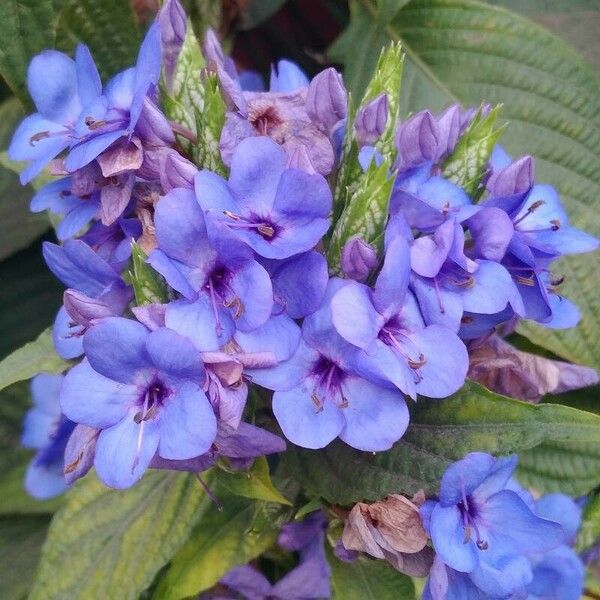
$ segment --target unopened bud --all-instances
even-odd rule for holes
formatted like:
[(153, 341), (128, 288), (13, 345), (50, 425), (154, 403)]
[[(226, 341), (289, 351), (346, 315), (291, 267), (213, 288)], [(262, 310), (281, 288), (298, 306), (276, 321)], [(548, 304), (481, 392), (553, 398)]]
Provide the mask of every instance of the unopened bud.
[(438, 153), (439, 127), (435, 119), (429, 111), (421, 111), (400, 126), (396, 134), (396, 146), (398, 150), (400, 168), (404, 170), (414, 167), (427, 161), (433, 160), (437, 157)]
[(306, 109), (309, 116), (314, 123), (324, 131), (328, 133), (338, 122), (347, 117), (347, 93), (341, 76), (334, 68), (328, 68), (315, 76), (308, 87), (306, 102)]
[(87, 328), (93, 321), (114, 315), (113, 311), (105, 303), (100, 300), (91, 298), (82, 293), (76, 291), (72, 289), (68, 289), (64, 292), (63, 301), (65, 309), (70, 318), (77, 324)]
[(487, 187), (491, 197), (497, 198), (510, 196), (527, 193), (534, 184), (534, 173), (533, 158), (530, 156), (525, 156), (502, 169), (492, 173), (487, 183)]
[(173, 76), (177, 62), (178, 57), (186, 35), (186, 14), (179, 0), (166, 0), (158, 15), (158, 20), (161, 33), (163, 66), (166, 83), (168, 88), (172, 88)]
[(170, 151), (165, 155), (163, 166), (160, 173), (160, 179), (163, 190), (166, 193), (175, 188), (180, 188), (193, 189), (194, 183), (194, 177), (198, 170), (195, 165), (183, 157), (177, 151)]
[(286, 166), (289, 168), (297, 168), (312, 174), (316, 174), (317, 172), (312, 163), (305, 145), (303, 144), (297, 144), (287, 156)]
[(358, 142), (360, 146), (374, 144), (383, 133), (388, 119), (389, 105), (387, 94), (382, 93), (359, 110), (356, 116), (354, 125)]
[(347, 241), (342, 250), (341, 257), (341, 265), (344, 272), (348, 277), (357, 281), (365, 281), (370, 272), (377, 265), (377, 256), (375, 250), (367, 243), (359, 237), (354, 237)]
[(437, 121), (439, 129), (438, 148), (438, 156), (450, 154), (454, 149), (458, 140), (460, 132), (460, 106), (455, 104), (446, 109), (440, 116)]

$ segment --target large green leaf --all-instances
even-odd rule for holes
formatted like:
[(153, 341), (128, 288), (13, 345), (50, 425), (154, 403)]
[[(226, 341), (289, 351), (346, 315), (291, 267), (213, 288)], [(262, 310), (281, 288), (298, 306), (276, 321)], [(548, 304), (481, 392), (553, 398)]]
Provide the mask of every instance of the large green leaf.
[(0, 280), (2, 284), (2, 292), (0, 296), (0, 358), (32, 339), (51, 324), (61, 303), (62, 286), (48, 269), (42, 257), (39, 245), (35, 244), (0, 263)]
[[(351, 0), (351, 24), (331, 49), (332, 58), (345, 63), (345, 75), (350, 89), (357, 94), (363, 89), (382, 45), (390, 40), (400, 40), (407, 55), (403, 88), (404, 113), (429, 107), (435, 110), (451, 102), (476, 105), (483, 101), (504, 105), (503, 114), (510, 124), (502, 141), (514, 154), (533, 154), (536, 158), (537, 179), (558, 186), (575, 224), (599, 235), (600, 223), (595, 205), (600, 194), (600, 83), (590, 66), (559, 38), (525, 18), (503, 9), (472, 0), (411, 0), (386, 24), (382, 23), (375, 0)], [(579, 328), (565, 332), (548, 332), (540, 327), (523, 329), (536, 342), (571, 360), (600, 367), (600, 296), (596, 293), (595, 278), (598, 263), (596, 257), (576, 257), (564, 262), (563, 271), (566, 275), (565, 293), (580, 305), (583, 315)]]
[(232, 496), (222, 497), (223, 507), (220, 511), (215, 507), (210, 508), (195, 528), (187, 542), (173, 560), (164, 578), (160, 581), (155, 596), (155, 600), (177, 600), (193, 596), (213, 586), (230, 569), (248, 562), (259, 555), (275, 542), (280, 527), (289, 515), (276, 505), (255, 502)]
[(61, 0), (1, 0), (0, 5), (0, 39), (4, 40), (0, 46), (0, 73), (14, 93), (24, 102), (28, 101), (25, 85), (28, 64), (31, 57), (46, 48), (53, 46), (58, 18), (57, 8), (61, 4)]
[(219, 486), (231, 494), (237, 496), (289, 505), (290, 503), (275, 486), (271, 478), (267, 459), (263, 456), (256, 459), (250, 469), (246, 470), (236, 471), (222, 470), (216, 473)]
[(210, 503), (208, 498), (192, 475), (152, 470), (132, 488), (126, 491), (117, 491), (107, 488), (92, 474), (77, 483), (69, 495), (65, 506), (57, 512), (52, 522), (33, 589), (30, 596), (31, 600), (87, 600), (91, 598), (116, 598), (120, 600), (137, 599), (142, 591), (151, 584), (156, 574), (180, 548)]
[(69, 363), (57, 355), (54, 349), (50, 330), (45, 330), (38, 338), (15, 351), (0, 362), (0, 390), (20, 381), (26, 380), (41, 372), (54, 373), (60, 373), (68, 367)]
[(542, 493), (561, 492), (576, 496), (585, 494), (600, 485), (600, 441), (576, 443), (562, 442), (550, 439), (537, 446), (520, 453), (520, 460), (518, 474), (519, 478), (524, 484), (537, 490)]
[(330, 553), (328, 557), (332, 572), (332, 599), (337, 600), (413, 600), (415, 596), (415, 590), (411, 578), (396, 571), (388, 563), (383, 560), (370, 559), (363, 556), (353, 563), (342, 562)]
[(118, 71), (134, 64), (139, 49), (140, 35), (132, 8), (132, 3), (118, 0), (62, 0), (65, 4), (60, 17), (57, 39), (60, 49), (72, 50), (79, 41), (88, 45), (101, 74), (105, 78), (113, 75)]
[(30, 516), (26, 517), (0, 517), (0, 595), (3, 600), (21, 600), (26, 597), (32, 584), (32, 575), (38, 562), (42, 545), (48, 528), (49, 520), (48, 516)]
[[(413, 493), (422, 488), (428, 493), (435, 493), (442, 474), (451, 461), (461, 458), (470, 451), (483, 451), (498, 455), (521, 451), (537, 446), (549, 438), (558, 442), (596, 443), (600, 436), (600, 416), (564, 406), (548, 404), (534, 405), (499, 396), (474, 383), (467, 383), (461, 391), (446, 400), (420, 400), (412, 411), (411, 423), (405, 435), (390, 451), (373, 454), (352, 449), (340, 442), (335, 442), (323, 450), (317, 452), (292, 447), (284, 457), (288, 467), (311, 495), (320, 496), (331, 502), (347, 504), (362, 500), (375, 500), (394, 492)], [(566, 471), (560, 484), (567, 488), (577, 480), (578, 474)]]

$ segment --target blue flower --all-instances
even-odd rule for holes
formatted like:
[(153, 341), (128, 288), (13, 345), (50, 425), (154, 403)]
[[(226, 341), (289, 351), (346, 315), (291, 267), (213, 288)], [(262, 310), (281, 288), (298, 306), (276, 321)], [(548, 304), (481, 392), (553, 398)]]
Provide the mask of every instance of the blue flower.
[(68, 488), (63, 472), (64, 466), (64, 453), (67, 442), (75, 424), (62, 414), (59, 402), (59, 392), (63, 379), (62, 375), (39, 374), (32, 379), (30, 388), (34, 406), (28, 412), (25, 417), (21, 442), (23, 446), (37, 450), (36, 455), (29, 465), (25, 477), (25, 487), (29, 494), (38, 499), (47, 499), (60, 494)]
[(81, 45), (77, 47), (75, 61), (59, 51), (47, 50), (33, 58), (29, 66), (27, 80), (28, 88), (38, 112), (25, 118), (16, 130), (8, 150), (9, 157), (13, 160), (29, 161), (29, 165), (21, 174), (21, 183), (26, 184), (39, 174), (46, 164), (64, 150), (72, 146), (76, 135), (76, 126), (82, 112), (88, 106), (97, 102), (101, 93), (101, 84), (97, 69), (86, 46)]
[(264, 324), (270, 316), (273, 303), (272, 286), (268, 273), (254, 258), (252, 250), (225, 227), (213, 224), (213, 231), (220, 228), (220, 234), (209, 239), (204, 216), (192, 191), (180, 188), (173, 190), (160, 200), (155, 210), (155, 223), (158, 248), (150, 254), (149, 263), (164, 276), (171, 287), (183, 295), (184, 299), (170, 303), (166, 312), (166, 325), (191, 338), (201, 350), (217, 350), (229, 340), (237, 328), (243, 331), (250, 331)]
[[(294, 168), (285, 168), (285, 152), (274, 142), (265, 136), (241, 141), (233, 154), (229, 182), (213, 173), (205, 170), (198, 173), (195, 179), (196, 196), (210, 223), (223, 223), (241, 240), (247, 244), (258, 254), (266, 258), (281, 259), (305, 252), (313, 248), (330, 227), (328, 217), (332, 204), (331, 190), (322, 175), (308, 173)], [(215, 229), (215, 236), (219, 236), (219, 229)], [(209, 226), (209, 236), (214, 228)]]
[(166, 328), (161, 328), (151, 332), (135, 321), (110, 316), (91, 328), (84, 336), (85, 360), (66, 374), (60, 398), (63, 411), (73, 421), (102, 430), (97, 440), (94, 463), (99, 476), (107, 485), (117, 488), (128, 488), (141, 477), (155, 455), (171, 460), (185, 460), (204, 454), (209, 450), (216, 436), (216, 418), (211, 405), (204, 392), (205, 372), (200, 353), (189, 340)]
[(448, 468), (441, 481), (438, 501), (429, 501), (420, 509), (425, 528), (430, 534), (437, 557), (449, 568), (462, 573), (468, 573), (473, 584), (491, 597), (507, 597), (529, 584), (532, 578), (529, 555), (546, 552), (559, 546), (564, 538), (564, 530), (558, 522), (548, 520), (537, 515), (519, 493), (506, 487), (516, 466), (516, 457), (494, 459), (490, 454), (472, 453)]
[(364, 377), (379, 379), (381, 384), (392, 383), (407, 395), (415, 398), (417, 393), (432, 397), (444, 397), (453, 393), (463, 385), (468, 367), (468, 358), (465, 346), (453, 331), (441, 325), (425, 326), (415, 298), (408, 289), (410, 273), (410, 257), (408, 244), (404, 238), (398, 237), (388, 245), (383, 266), (373, 289), (356, 282), (347, 282), (332, 298), (332, 318), (335, 329), (347, 342), (360, 349), (353, 361), (355, 367)]
[(270, 369), (247, 370), (254, 383), (275, 391), (273, 398), (273, 411), (286, 437), (298, 445), (309, 448), (322, 448), (338, 436), (346, 443), (358, 449), (374, 451), (387, 450), (403, 435), (408, 425), (409, 416), (405, 401), (400, 392), (377, 385), (362, 377), (351, 363), (350, 357), (356, 350), (335, 331), (331, 319), (331, 298), (346, 283), (342, 280), (330, 280), (321, 308), (304, 319), (301, 339), (294, 356)]

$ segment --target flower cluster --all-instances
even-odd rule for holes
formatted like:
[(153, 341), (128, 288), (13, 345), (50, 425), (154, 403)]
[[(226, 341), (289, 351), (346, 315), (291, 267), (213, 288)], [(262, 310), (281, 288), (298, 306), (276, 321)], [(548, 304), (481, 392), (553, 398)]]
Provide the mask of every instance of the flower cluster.
[(424, 526), (431, 538), (435, 556), (424, 594), (424, 600), (448, 600), (487, 598), (537, 600), (545, 599), (576, 600), (581, 597), (584, 575), (583, 563), (571, 548), (581, 520), (581, 509), (573, 500), (561, 494), (550, 494), (536, 500), (512, 478), (517, 462), (516, 456), (496, 459), (485, 453), (472, 453), (449, 467), (442, 479), (438, 500), (427, 500), (420, 510)]
[[(103, 87), (88, 49), (79, 45), (74, 60), (57, 51), (42, 52), (31, 62), (27, 82), (38, 112), (26, 118), (16, 131), (8, 153), (13, 159), (30, 161), (21, 178), (26, 183), (48, 165), (56, 179), (39, 190), (32, 202), (32, 210), (48, 210), (63, 217), (56, 229), (61, 245), (45, 243), (44, 256), (52, 272), (68, 286), (54, 326), (54, 342), (59, 356), (80, 361), (43, 394), (60, 395), (59, 426), (50, 441), (54, 460), (74, 427), (66, 473), (79, 476), (93, 463), (102, 481), (120, 489), (134, 484), (149, 466), (191, 469), (225, 451), (231, 436), (245, 438), (244, 459), (284, 449), (283, 441), (243, 422), (249, 384), (273, 391), (271, 409), (286, 439), (306, 448), (322, 448), (337, 438), (362, 451), (385, 451), (403, 436), (410, 419), (405, 397), (445, 398), (463, 386), (469, 362), (465, 341), (488, 335), (498, 324), (527, 317), (555, 328), (576, 323), (577, 309), (559, 294), (549, 268), (560, 255), (595, 249), (597, 240), (571, 227), (554, 189), (534, 182), (531, 156), (513, 161), (497, 146), (475, 193), (470, 195), (442, 171), (444, 165), (472, 124), (486, 112), (451, 107), (438, 116), (426, 110), (392, 126), (395, 161), (388, 176), (395, 177), (379, 246), (354, 234), (341, 247), (338, 271), (326, 259), (334, 196), (326, 176), (345, 167), (340, 161), (354, 160), (360, 174), (385, 160), (378, 145), (392, 115), (386, 92), (360, 107), (350, 128), (348, 98), (340, 75), (331, 67), (310, 80), (293, 64), (282, 60), (273, 71), (268, 92), (255, 75), (239, 74), (211, 31), (204, 44), (205, 77), (212, 73), (218, 79), (225, 113), (217, 152), (223, 170), (198, 169), (175, 138), (192, 133), (163, 115), (158, 85), (162, 70), (167, 90), (186, 34), (185, 17), (177, 1), (168, 2), (144, 39), (136, 65), (117, 75)], [(139, 252), (148, 275), (165, 293), (142, 300), (130, 267), (132, 248)], [(358, 149), (353, 159), (345, 151), (350, 138)]]
[[(465, 138), (490, 114), (489, 106), (470, 111), (454, 105), (438, 115), (425, 110), (400, 122), (391, 93), (379, 93), (353, 110), (340, 73), (329, 67), (310, 80), (295, 64), (282, 60), (272, 71), (268, 91), (257, 73), (239, 73), (211, 30), (206, 35), (196, 86), (216, 81), (220, 113), (218, 139), (201, 138), (167, 111), (169, 93), (178, 83), (178, 58), (189, 41), (185, 15), (177, 0), (167, 0), (143, 41), (135, 66), (120, 73), (103, 86), (87, 47), (78, 46), (74, 60), (58, 51), (45, 51), (31, 61), (27, 83), (37, 111), (20, 123), (9, 149), (10, 158), (28, 163), (20, 178), (26, 184), (46, 169), (54, 179), (37, 191), (30, 209), (56, 214), (58, 244), (46, 242), (42, 251), (49, 268), (68, 288), (52, 329), (56, 352), (72, 363), (64, 375), (38, 375), (31, 384), (35, 406), (26, 417), (22, 443), (38, 451), (26, 475), (27, 490), (39, 499), (54, 496), (94, 467), (100, 480), (118, 490), (134, 485), (148, 468), (202, 472), (224, 457), (234, 469), (247, 468), (255, 458), (286, 450), (284, 438), (303, 448), (322, 449), (337, 438), (354, 449), (371, 452), (389, 451), (409, 427), (408, 399), (449, 397), (463, 386), (469, 367), (468, 344), (490, 340), (501, 324), (507, 331), (523, 318), (557, 329), (577, 324), (577, 308), (558, 293), (561, 278), (551, 274), (555, 261), (563, 255), (595, 250), (599, 241), (571, 226), (554, 188), (535, 182), (532, 156), (512, 160), (497, 144), (479, 172), (459, 179), (448, 168)], [(438, 500), (409, 500), (397, 493), (374, 505), (356, 504), (337, 554), (351, 561), (358, 549), (414, 575), (429, 576), (424, 598), (435, 600), (466, 598), (575, 598), (581, 583), (581, 564), (569, 546), (580, 522), (577, 506), (556, 494), (535, 500), (512, 479), (517, 460), (474, 453), (451, 466), (443, 477)], [(279, 541), (281, 548), (299, 552), (301, 564), (274, 585), (248, 565), (233, 570), (220, 581), (228, 594), (260, 598), (315, 598), (329, 595), (329, 571), (323, 549), (325, 518), (316, 512), (306, 521), (285, 526)], [(375, 173), (382, 173), (389, 192), (377, 221), (347, 235), (349, 197)], [(246, 405), (251, 388), (263, 413), (275, 416), (264, 429), (254, 425), (255, 408)]]

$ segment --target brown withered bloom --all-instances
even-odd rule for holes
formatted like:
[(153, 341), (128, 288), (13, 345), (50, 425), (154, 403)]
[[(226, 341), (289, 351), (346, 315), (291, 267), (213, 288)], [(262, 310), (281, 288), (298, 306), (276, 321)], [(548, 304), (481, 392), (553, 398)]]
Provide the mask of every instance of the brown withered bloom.
[(492, 391), (517, 399), (536, 402), (547, 393), (557, 394), (593, 385), (598, 382), (598, 373), (592, 368), (550, 359), (519, 350), (497, 335), (492, 335), (483, 344), (470, 349), (470, 363), (468, 377), (480, 383)]
[(422, 577), (427, 575), (433, 560), (433, 551), (427, 545), (427, 535), (422, 525), (417, 505), (403, 496), (394, 494), (381, 501), (371, 504), (359, 503), (354, 506), (347, 517), (342, 537), (342, 543), (346, 549), (364, 552), (376, 558), (387, 560), (395, 569), (408, 575)]

